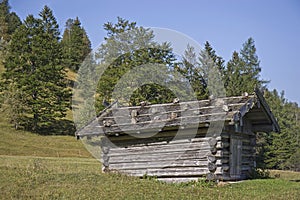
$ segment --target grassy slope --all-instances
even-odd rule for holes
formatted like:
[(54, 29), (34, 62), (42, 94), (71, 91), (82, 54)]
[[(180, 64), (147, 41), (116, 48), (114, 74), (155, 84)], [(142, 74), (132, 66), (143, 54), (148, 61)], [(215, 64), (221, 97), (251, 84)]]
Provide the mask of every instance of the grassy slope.
[(55, 157), (90, 157), (90, 155), (84, 147), (84, 146), (81, 142), (76, 140), (75, 137), (69, 136), (42, 136), (23, 131), (16, 131), (8, 124), (6, 120), (0, 117), (0, 155), (28, 155), (32, 156)]

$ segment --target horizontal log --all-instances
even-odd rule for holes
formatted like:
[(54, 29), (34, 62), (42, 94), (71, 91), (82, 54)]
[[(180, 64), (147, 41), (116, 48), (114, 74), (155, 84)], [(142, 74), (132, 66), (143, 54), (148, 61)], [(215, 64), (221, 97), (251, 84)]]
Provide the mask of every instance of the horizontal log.
[(228, 150), (217, 150), (217, 153), (215, 154), (216, 158), (218, 158), (229, 157), (230, 153)]
[(216, 161), (216, 165), (219, 166), (227, 165), (229, 163), (229, 159), (223, 159), (225, 158), (221, 159), (217, 159)]
[[(114, 148), (110, 148), (111, 151), (117, 151), (118, 149), (121, 151), (123, 151), (123, 149), (129, 150), (134, 149), (142, 149), (149, 148), (147, 149), (162, 148), (169, 148), (167, 147), (173, 148), (177, 146), (179, 147), (184, 146), (188, 147), (189, 146), (194, 145), (192, 146), (198, 145), (199, 147), (198, 149), (205, 147), (205, 148), (209, 146), (209, 145), (207, 142), (208, 138), (192, 138), (190, 139), (184, 139), (167, 141), (163, 140), (164, 141), (159, 141), (147, 143), (143, 143), (131, 144), (130, 142), (126, 143), (126, 142), (119, 143), (123, 145), (124, 146), (114, 146)], [(115, 143), (115, 145), (118, 145), (118, 143)], [(124, 145), (128, 144), (127, 145), (127, 146)]]
[(123, 173), (134, 176), (137, 176), (141, 177), (145, 175), (150, 176), (155, 176), (159, 178), (162, 177), (170, 177), (168, 178), (175, 177), (185, 177), (202, 176), (208, 173), (209, 172), (207, 168), (206, 169), (198, 167), (188, 167), (184, 168), (179, 168), (159, 169), (153, 169), (133, 170), (120, 170), (121, 173)]
[(206, 149), (210, 148), (210, 147), (207, 142), (197, 142), (199, 143), (193, 142), (187, 142), (177, 143), (171, 142), (173, 143), (166, 143), (164, 142), (159, 145), (154, 143), (153, 143), (145, 145), (133, 146), (129, 146), (125, 148), (119, 147), (121, 148), (111, 148), (110, 151), (112, 153), (125, 152), (123, 151), (130, 152), (134, 152), (138, 151), (142, 152), (149, 151), (155, 151), (163, 149), (177, 149), (196, 150)]
[(199, 177), (183, 177), (167, 178), (158, 178), (157, 180), (169, 183), (180, 183), (185, 182), (196, 181), (200, 178), (202, 178), (202, 176), (197, 176)]
[(229, 148), (230, 144), (231, 143), (227, 142), (218, 141), (216, 147), (218, 149)]
[(150, 169), (154, 168), (158, 169), (175, 168), (179, 168), (196, 167), (207, 168), (208, 164), (208, 161), (192, 160), (178, 160), (174, 161), (153, 161), (145, 162), (117, 163), (109, 163), (109, 167), (110, 169), (123, 170), (127, 170), (146, 169)]
[(125, 148), (114, 148), (110, 149), (109, 154), (109, 156), (131, 155), (153, 154), (165, 153), (170, 152), (180, 152), (185, 153), (183, 152), (200, 153), (205, 153), (210, 150), (210, 147), (206, 145), (207, 146), (199, 146), (196, 144), (192, 144), (190, 145), (164, 145), (152, 147), (144, 147), (127, 149)]
[(216, 168), (214, 172), (214, 174), (218, 175), (223, 174), (223, 167), (219, 167), (221, 166), (217, 167)]
[(165, 127), (161, 129), (158, 127), (155, 128), (150, 130), (146, 130), (146, 132), (142, 132), (145, 130), (138, 130), (133, 132), (129, 132), (123, 133), (121, 135), (118, 133), (107, 136), (111, 142), (118, 143), (123, 143), (127, 141), (128, 143), (132, 142), (133, 143), (144, 143), (155, 142), (162, 139), (169, 141), (182, 140), (187, 139), (200, 138), (198, 137), (203, 138), (206, 136), (208, 128), (204, 127), (201, 128), (197, 127), (185, 127), (183, 130), (182, 127), (177, 126), (179, 127)]
[(138, 162), (159, 161), (168, 160), (166, 161), (183, 160), (207, 160), (208, 151), (207, 153), (200, 154), (202, 153), (187, 153), (179, 154), (167, 152), (168, 153), (152, 154), (132, 155), (125, 155), (115, 156), (109, 157), (109, 162), (112, 163), (132, 162)]

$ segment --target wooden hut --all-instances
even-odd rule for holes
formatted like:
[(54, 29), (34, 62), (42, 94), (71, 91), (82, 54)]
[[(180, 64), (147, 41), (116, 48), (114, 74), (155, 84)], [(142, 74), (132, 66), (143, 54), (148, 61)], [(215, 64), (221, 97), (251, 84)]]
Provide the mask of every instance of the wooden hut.
[(247, 179), (256, 165), (255, 158), (256, 132), (279, 132), (279, 127), (262, 94), (257, 90), (254, 94), (235, 97), (229, 97), (199, 101), (181, 102), (176, 100), (172, 103), (165, 104), (147, 105), (143, 103), (139, 106), (129, 107), (119, 107), (115, 104), (109, 107), (90, 123), (76, 133), (78, 138), (86, 137), (101, 136), (101, 160), (104, 172), (115, 171), (134, 176), (155, 176), (160, 180), (172, 182), (196, 180), (202, 178), (224, 180), (238, 180)]

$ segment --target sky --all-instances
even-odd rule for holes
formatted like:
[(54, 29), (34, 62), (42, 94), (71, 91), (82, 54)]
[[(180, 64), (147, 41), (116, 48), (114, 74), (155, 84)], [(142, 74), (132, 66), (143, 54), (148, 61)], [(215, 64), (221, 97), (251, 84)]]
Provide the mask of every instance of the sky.
[(35, 16), (43, 9), (44, 5), (48, 5), (53, 11), (56, 18), (60, 26), (60, 31), (63, 32), (65, 23), (69, 18), (74, 18), (78, 16), (92, 43), (92, 48), (96, 47), (102, 42), (106, 34), (103, 28), (103, 24), (107, 22), (116, 22), (118, 16), (133, 21), (137, 22), (137, 25), (148, 27), (157, 27), (171, 29), (177, 31), (186, 35), (193, 39), (203, 46), (206, 41), (209, 41), (218, 54), (224, 58), (226, 62), (231, 58), (233, 51), (239, 51), (246, 40), (250, 37), (254, 38), (257, 52), (262, 70), (261, 78), (272, 81), (268, 84), (268, 89), (276, 89), (279, 91), (285, 90), (285, 97), (290, 101), (297, 102), (300, 106), (300, 65), (299, 61), (300, 55), (300, 1), (296, 0), (253, 0), (249, 1), (243, 0), (184, 0), (154, 0), (148, 1), (144, 0), (128, 0), (124, 1), (108, 0), (87, 0), (83, 1), (65, 0), (10, 0), (11, 11), (15, 11), (23, 21), (29, 13)]

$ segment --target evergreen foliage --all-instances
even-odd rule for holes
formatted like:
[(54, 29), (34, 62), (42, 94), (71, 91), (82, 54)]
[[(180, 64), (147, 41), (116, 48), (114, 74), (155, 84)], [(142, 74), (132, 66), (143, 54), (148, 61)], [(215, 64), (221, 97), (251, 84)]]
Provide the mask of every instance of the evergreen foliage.
[(224, 85), (224, 61), (221, 57), (217, 55), (215, 50), (212, 47), (209, 42), (206, 42), (205, 45), (204, 49), (200, 52), (199, 57), (200, 70), (203, 78), (204, 82), (205, 93), (203, 94), (205, 98), (209, 98), (207, 97), (210, 96), (214, 98), (227, 96), (226, 95)]
[(254, 41), (251, 37), (242, 45), (242, 48), (239, 53), (234, 50), (231, 60), (227, 64), (227, 69), (225, 73), (225, 84), (226, 88), (227, 96), (235, 96), (240, 95), (245, 92), (252, 93), (256, 87), (261, 89), (265, 88), (268, 81), (264, 80), (260, 78), (261, 67), (260, 66), (260, 62), (256, 53), (256, 49)]
[(188, 45), (187, 48), (184, 53), (182, 60), (182, 62), (177, 65), (175, 65), (175, 69), (184, 76), (192, 87), (194, 91), (195, 95), (199, 100), (207, 98), (206, 97), (206, 88), (207, 86), (205, 81), (202, 75), (200, 65), (197, 61), (197, 58), (195, 50), (193, 46)]
[(274, 114), (277, 118), (279, 124), (281, 128), (281, 133), (271, 133), (265, 136), (266, 137), (265, 142), (266, 147), (265, 154), (265, 160), (267, 168), (277, 169), (281, 169), (300, 170), (299, 165), (299, 149), (300, 145), (299, 136), (300, 129), (299, 122), (299, 108), (297, 104), (287, 101), (284, 96), (284, 92), (278, 93), (277, 90), (269, 91), (268, 90), (265, 92), (265, 96)]
[(8, 0), (2, 0), (0, 3), (0, 38), (5, 41), (9, 41), (9, 29), (8, 20), (9, 12), (10, 6), (9, 8)]
[(37, 132), (50, 125), (55, 122), (55, 120), (63, 118), (70, 104), (70, 90), (66, 88), (65, 72), (61, 65), (61, 47), (59, 43), (59, 28), (50, 8), (46, 6), (39, 14), (39, 18), (35, 18), (30, 14), (24, 22), (15, 32), (12, 36), (11, 42), (8, 48), (8, 54), (5, 63), (6, 70), (3, 77), (6, 85), (8, 95), (15, 97), (10, 104), (10, 110), (12, 122), (18, 127), (20, 125), (32, 131)]
[(68, 19), (66, 23), (65, 30), (63, 34), (63, 37), (61, 42), (63, 50), (63, 63), (64, 67), (67, 67), (77, 72), (81, 64), (86, 57), (91, 51), (91, 43), (84, 28), (82, 26), (80, 21), (78, 17), (77, 16), (74, 20), (72, 19)]
[(9, 42), (11, 38), (11, 36), (16, 29), (18, 27), (21, 25), (21, 21), (17, 14), (13, 12), (10, 12), (10, 7), (8, 1), (9, 0), (4, 0), (0, 1), (0, 62), (3, 62), (3, 60), (5, 56), (7, 45)]

